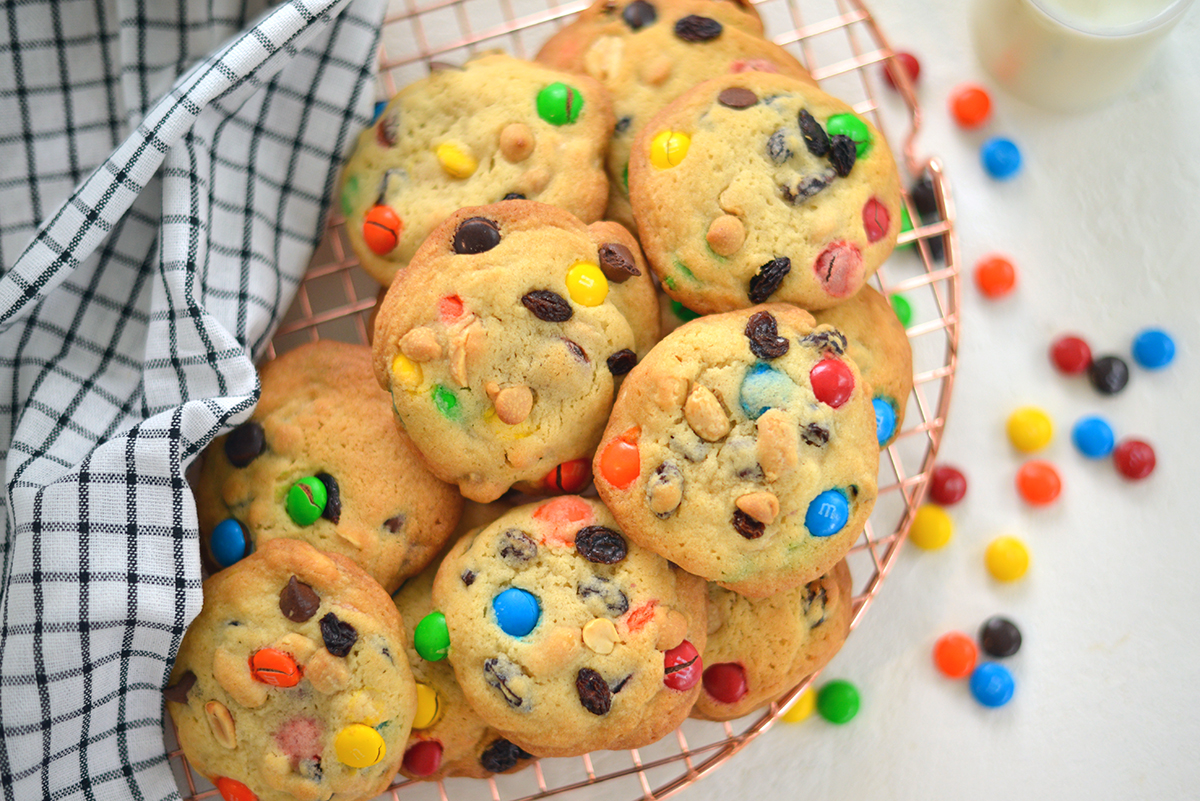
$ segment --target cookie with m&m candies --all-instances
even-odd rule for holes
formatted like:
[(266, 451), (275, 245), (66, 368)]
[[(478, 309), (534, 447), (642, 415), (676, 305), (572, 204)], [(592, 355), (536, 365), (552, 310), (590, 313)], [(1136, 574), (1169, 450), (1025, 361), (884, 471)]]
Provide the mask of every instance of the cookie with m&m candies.
[(770, 304), (696, 319), (668, 334), (626, 377), (592, 466), (596, 488), (630, 539), (710, 581), (749, 597), (765, 596), (817, 579), (843, 558), (863, 528), (876, 499), (879, 453), (872, 391), (847, 353), (847, 337), (829, 325), (816, 326), (810, 314), (787, 304)]

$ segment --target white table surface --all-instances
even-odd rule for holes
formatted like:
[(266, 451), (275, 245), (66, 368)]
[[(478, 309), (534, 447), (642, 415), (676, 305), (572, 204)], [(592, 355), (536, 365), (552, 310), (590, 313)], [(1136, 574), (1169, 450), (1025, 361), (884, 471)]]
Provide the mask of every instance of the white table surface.
[[(1178, 799), (1200, 795), (1200, 685), (1195, 678), (1200, 646), (1200, 540), (1191, 503), (1197, 469), (1200, 308), (1200, 157), (1193, 142), (1200, 127), (1200, 10), (1193, 8), (1163, 45), (1133, 93), (1098, 111), (1065, 116), (1039, 111), (999, 91), (976, 62), (967, 31), (967, 3), (962, 0), (879, 0), (871, 8), (893, 45), (922, 59), (919, 95), (926, 112), (920, 150), (943, 157), (957, 204), (964, 270), (961, 360), (940, 460), (963, 468), (971, 485), (966, 499), (950, 509), (956, 528), (949, 546), (929, 553), (907, 545), (870, 610), (822, 678), (847, 678), (860, 688), (863, 708), (852, 722), (836, 727), (815, 716), (800, 724), (779, 723), (723, 767), (680, 794), (685, 801), (738, 798), (837, 799)], [(1011, 617), (1024, 633), (1022, 651), (1005, 661), (1016, 678), (1016, 695), (1006, 707), (988, 710), (974, 701), (965, 682), (945, 679), (932, 666), (934, 640), (951, 629), (972, 634), (993, 613)], [(1045, 408), (1056, 424), (1055, 439), (1041, 456), (1055, 462), (1064, 478), (1064, 494), (1055, 506), (1036, 510), (1021, 503), (1012, 484), (1021, 459), (1004, 436), (1005, 417), (1022, 404)], [(1107, 417), (1120, 437), (1136, 435), (1155, 445), (1159, 467), (1147, 481), (1122, 480), (1109, 459), (1091, 463), (1074, 450), (1068, 435), (1073, 422), (1091, 412)], [(1131, 362), (1131, 381), (1120, 395), (1102, 398), (1082, 379), (1061, 377), (1050, 365), (1046, 350), (1054, 337), (1070, 330), (1083, 334), (1097, 354), (1118, 353)], [(982, 563), (985, 545), (1001, 532), (1020, 536), (1031, 551), (1031, 569), (1022, 581), (1004, 586), (989, 577)], [(964, 132), (945, 112), (950, 89), (969, 79), (993, 89), (994, 117), (983, 132)], [(982, 298), (969, 278), (976, 259), (992, 250), (1009, 253), (1019, 268), (1018, 290), (999, 303)], [(1174, 364), (1155, 374), (1135, 366), (1129, 355), (1133, 335), (1150, 324), (1170, 330), (1179, 346)], [(1024, 149), (1025, 169), (1003, 184), (987, 177), (979, 164), (978, 146), (988, 135), (1008, 135)]]

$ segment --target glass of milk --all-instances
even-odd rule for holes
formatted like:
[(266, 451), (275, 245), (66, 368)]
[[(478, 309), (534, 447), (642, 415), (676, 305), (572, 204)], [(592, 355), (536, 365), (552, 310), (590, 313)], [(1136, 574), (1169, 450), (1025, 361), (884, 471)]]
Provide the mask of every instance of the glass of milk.
[(975, 47), (983, 66), (1005, 89), (1033, 105), (1056, 111), (1074, 111), (1097, 107), (1133, 87), (1157, 45), (1190, 6), (1193, 0), (974, 0), (970, 21)]

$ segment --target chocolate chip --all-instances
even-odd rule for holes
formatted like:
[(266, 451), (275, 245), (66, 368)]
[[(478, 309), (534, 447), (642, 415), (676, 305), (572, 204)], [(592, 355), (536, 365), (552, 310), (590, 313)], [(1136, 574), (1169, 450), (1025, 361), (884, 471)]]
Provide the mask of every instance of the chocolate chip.
[(523, 675), (518, 666), (506, 657), (498, 657), (485, 660), (483, 669), (487, 683), (499, 692), (510, 707), (517, 709), (528, 708), (526, 701), (509, 686), (509, 682), (519, 676)]
[(785, 338), (778, 336), (777, 322), (773, 315), (765, 311), (760, 311), (751, 316), (748, 321), (744, 332), (749, 341), (749, 346), (753, 354), (761, 359), (772, 360), (786, 354), (790, 346), (790, 342)]
[(483, 217), (474, 217), (464, 220), (458, 227), (453, 238), (453, 251), (459, 254), (476, 254), (488, 251), (497, 246), (501, 239), (497, 223)]
[(497, 552), (500, 558), (509, 566), (518, 567), (536, 558), (538, 553), (537, 545), (527, 534), (515, 528), (504, 530), (498, 539), (497, 546)]
[(652, 4), (643, 0), (636, 0), (626, 7), (622, 13), (622, 18), (631, 29), (635, 31), (654, 23), (657, 18), (657, 11)]
[(589, 668), (581, 668), (578, 672), (576, 680), (576, 688), (582, 706), (593, 714), (599, 716), (607, 714), (611, 710), (612, 694), (607, 682), (595, 671)]
[(303, 622), (309, 620), (319, 608), (320, 602), (320, 597), (309, 585), (300, 581), (294, 574), (279, 594), (279, 608), (284, 617), (293, 622)]
[(806, 444), (816, 447), (822, 447), (827, 444), (830, 435), (828, 430), (815, 423), (811, 423), (800, 430), (800, 436)]
[(590, 562), (601, 564), (614, 564), (624, 559), (628, 551), (626, 541), (621, 534), (609, 528), (602, 526), (592, 525), (578, 531), (575, 537), (575, 546), (578, 553)]
[(753, 91), (742, 87), (728, 87), (720, 92), (717, 99), (720, 104), (730, 108), (739, 110), (753, 106), (758, 103), (758, 97)]
[(626, 116), (619, 119), (616, 124), (614, 130), (614, 134), (622, 134), (628, 131), (632, 121), (631, 116)]
[(637, 267), (634, 256), (627, 246), (618, 243), (605, 243), (598, 248), (598, 257), (599, 265), (607, 280), (614, 283), (623, 283), (631, 277), (642, 275)]
[(404, 526), (406, 521), (406, 515), (400, 514), (385, 521), (384, 526), (390, 533), (394, 534), (399, 533)]
[(265, 433), (260, 424), (254, 421), (248, 421), (234, 429), (227, 437), (224, 444), (225, 454), (233, 466), (240, 468), (247, 466), (265, 450)]
[(761, 266), (755, 276), (750, 279), (749, 286), (749, 299), (754, 303), (763, 303), (776, 291), (790, 270), (790, 259), (786, 257), (779, 257)]
[(612, 375), (617, 376), (624, 375), (631, 371), (637, 362), (637, 356), (632, 350), (624, 349), (611, 355), (607, 360), (607, 365)]
[(589, 601), (596, 599), (603, 607), (598, 610), (589, 608), (589, 611), (605, 613), (614, 617), (619, 616), (628, 611), (629, 603), (626, 594), (614, 585), (612, 581), (600, 576), (594, 576), (577, 586), (577, 596), (590, 607), (596, 606)]
[(582, 347), (577, 343), (567, 338), (562, 338), (562, 340), (570, 351), (576, 360), (584, 364), (590, 364), (590, 359)]
[(505, 195), (501, 200), (522, 200), (526, 199), (526, 196), (522, 194), (513, 192)]
[(828, 134), (820, 124), (807, 110), (801, 109), (798, 114), (798, 124), (807, 149), (813, 156), (822, 157), (829, 152), (831, 144)]
[(470, 570), (465, 570), (460, 577), (464, 585), (469, 587), (473, 584), (476, 578), (476, 574)]
[(762, 522), (755, 520), (739, 509), (734, 512), (732, 523), (736, 531), (742, 536), (747, 539), (756, 539), (762, 536), (765, 530), (765, 526)]
[(831, 352), (839, 356), (844, 355), (848, 342), (844, 334), (838, 330), (830, 328), (812, 333), (800, 339), (801, 344), (817, 348), (824, 352)]
[(175, 684), (167, 687), (161, 692), (167, 701), (178, 703), (187, 703), (187, 699), (188, 693), (196, 682), (196, 676), (190, 669), (181, 676), (179, 681)]
[(688, 15), (677, 21), (674, 28), (674, 32), (677, 37), (688, 42), (702, 42), (714, 40), (720, 36), (723, 30), (721, 23), (713, 19), (696, 15)]
[(320, 628), (323, 640), (327, 651), (334, 656), (345, 657), (349, 652), (357, 639), (357, 633), (353, 626), (338, 619), (334, 613), (329, 612), (320, 621)]
[(492, 773), (502, 773), (511, 769), (517, 765), (520, 760), (532, 758), (532, 755), (504, 738), (498, 738), (488, 745), (480, 755), (480, 763), (484, 769)]
[(789, 185), (781, 185), (780, 190), (784, 199), (792, 205), (798, 205), (806, 201), (830, 186), (836, 177), (836, 171), (830, 167), (818, 174), (799, 177), (796, 181)]
[(321, 481), (326, 490), (327, 496), (326, 504), (321, 516), (335, 524), (339, 523), (341, 508), (339, 485), (334, 477), (327, 473), (317, 473), (316, 478)]
[(781, 164), (785, 162), (794, 155), (787, 142), (787, 133), (782, 129), (774, 132), (769, 138), (767, 144), (767, 153), (772, 162), (776, 164)]
[(857, 156), (857, 146), (852, 138), (842, 135), (836, 135), (832, 137), (829, 155), (830, 162), (839, 176), (844, 177), (849, 175), (855, 163)]
[(540, 320), (551, 322), (565, 322), (571, 318), (573, 311), (568, 301), (553, 291), (547, 290), (533, 290), (522, 297), (522, 304), (534, 314)]

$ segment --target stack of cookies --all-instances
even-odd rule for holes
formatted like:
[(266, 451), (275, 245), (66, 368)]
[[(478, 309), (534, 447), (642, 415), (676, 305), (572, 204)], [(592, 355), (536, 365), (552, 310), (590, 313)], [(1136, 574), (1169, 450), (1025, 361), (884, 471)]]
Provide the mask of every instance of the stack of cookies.
[(899, 433), (913, 378), (908, 339), (885, 298), (865, 284), (896, 245), (901, 216), (899, 176), (888, 146), (870, 123), (818, 88), (795, 58), (763, 38), (761, 21), (749, 3), (708, 0), (600, 0), (552, 38), (532, 64), (496, 52), (436, 70), (395, 97), (361, 138), (343, 173), (340, 200), (349, 238), (363, 267), (387, 289), (375, 316), (373, 346), (319, 342), (294, 350), (262, 368), (262, 397), (251, 419), (209, 446), (194, 484), (207, 580), (204, 611), (189, 630), (165, 695), (186, 754), (227, 800), (369, 798), (397, 778), (482, 777), (521, 769), (535, 758), (647, 746), (692, 717), (728, 721), (770, 704), (833, 658), (848, 633), (854, 603), (846, 557), (876, 502), (879, 454)]

